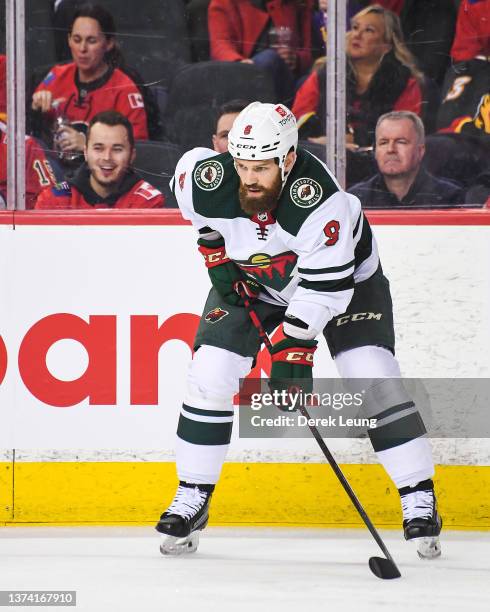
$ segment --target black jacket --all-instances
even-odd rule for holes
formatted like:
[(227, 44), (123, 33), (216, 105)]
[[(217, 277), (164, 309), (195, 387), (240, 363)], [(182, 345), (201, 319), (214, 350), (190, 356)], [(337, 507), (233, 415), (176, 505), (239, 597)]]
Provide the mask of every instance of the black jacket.
[(408, 192), (402, 200), (398, 200), (397, 196), (388, 190), (382, 175), (378, 173), (368, 180), (352, 186), (348, 191), (359, 198), (363, 208), (395, 208), (406, 207), (439, 208), (464, 204), (464, 192), (460, 185), (447, 179), (438, 178), (428, 173), (425, 169), (421, 168)]

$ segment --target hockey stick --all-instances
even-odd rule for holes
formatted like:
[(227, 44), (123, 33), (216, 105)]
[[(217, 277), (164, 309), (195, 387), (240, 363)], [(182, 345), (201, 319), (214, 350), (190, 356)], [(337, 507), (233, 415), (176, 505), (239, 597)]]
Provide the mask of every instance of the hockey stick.
[[(312, 434), (348, 496), (386, 558), (380, 557), (371, 557), (369, 560), (369, 566), (372, 572), (378, 577), (382, 579), (391, 579), (401, 577), (401, 573), (379, 534), (351, 487), (333, 456), (326, 445), (318, 430), (314, 425), (310, 423), (310, 417), (307, 409), (301, 405), (298, 408), (301, 414), (306, 417), (309, 428)], [(260, 338), (264, 343), (271, 355), (272, 343), (264, 328), (257, 314), (251, 305), (249, 300), (242, 287), (239, 284), (236, 289), (243, 300), (245, 308), (253, 324), (257, 330)]]

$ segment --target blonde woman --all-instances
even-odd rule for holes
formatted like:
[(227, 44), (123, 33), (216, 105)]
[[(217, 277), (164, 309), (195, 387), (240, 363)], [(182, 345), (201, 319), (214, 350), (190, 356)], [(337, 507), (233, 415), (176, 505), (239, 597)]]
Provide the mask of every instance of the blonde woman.
[[(409, 110), (424, 118), (426, 104), (424, 92), (424, 76), (417, 68), (414, 58), (404, 43), (399, 17), (376, 3), (360, 11), (352, 18), (350, 30), (347, 35), (347, 145), (352, 149), (372, 145), (377, 118), (384, 113), (394, 110)], [(325, 89), (326, 69), (324, 60), (309, 76), (297, 93), (292, 110), (298, 121), (301, 137), (318, 142), (325, 142)]]

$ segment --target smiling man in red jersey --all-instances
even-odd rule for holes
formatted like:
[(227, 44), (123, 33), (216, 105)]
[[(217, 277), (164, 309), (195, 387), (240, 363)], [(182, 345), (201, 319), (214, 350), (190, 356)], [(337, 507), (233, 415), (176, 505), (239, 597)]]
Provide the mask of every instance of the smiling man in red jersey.
[(140, 177), (131, 167), (135, 159), (134, 137), (131, 124), (125, 116), (115, 111), (104, 111), (93, 118), (89, 126), (85, 151), (85, 163), (70, 181), (59, 184), (52, 188), (43, 190), (36, 201), (35, 209), (76, 209), (111, 208), (148, 208), (163, 207), (165, 198), (162, 193)]

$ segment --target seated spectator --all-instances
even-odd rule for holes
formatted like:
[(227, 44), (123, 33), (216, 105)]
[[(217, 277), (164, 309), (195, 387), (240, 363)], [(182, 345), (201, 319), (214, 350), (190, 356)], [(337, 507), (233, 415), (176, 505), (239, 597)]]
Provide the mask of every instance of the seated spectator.
[(408, 111), (394, 111), (381, 116), (377, 122), (375, 156), (379, 172), (369, 180), (355, 185), (348, 190), (359, 198), (364, 208), (433, 207), (460, 205), (464, 202), (464, 195), (460, 186), (446, 179), (437, 178), (429, 174), (422, 166), (425, 149), (425, 137), (423, 123), (416, 114)]
[(270, 72), (274, 81), (278, 98), (284, 102), (292, 98), (295, 80), (307, 72), (312, 63), (311, 46), (312, 12), (313, 0), (304, 0), (300, 2), (293, 0), (277, 0), (270, 2), (263, 0), (211, 0), (208, 12), (208, 20), (211, 60), (252, 62)]
[[(27, 136), (25, 140), (25, 167), (26, 195), (25, 208), (29, 209), (33, 208), (37, 197), (41, 190), (46, 187), (57, 183), (50, 164), (46, 156), (45, 150), (41, 143), (32, 137)], [(0, 208), (6, 208), (7, 196), (7, 125), (0, 120)]]
[[(25, 163), (26, 197), (25, 205), (26, 209), (33, 208), (35, 200), (41, 189), (56, 182), (51, 166), (46, 157), (46, 153), (42, 144), (32, 137), (25, 137)], [(7, 118), (6, 97), (6, 56), (0, 53), (0, 209), (6, 208), (7, 196), (7, 128), (6, 122)]]
[(219, 109), (217, 114), (216, 131), (212, 136), (213, 150), (219, 153), (224, 153), (228, 151), (228, 135), (235, 120), (238, 115), (245, 107), (249, 105), (249, 102), (241, 100), (233, 100), (222, 105)]
[(117, 66), (123, 61), (115, 37), (115, 25), (112, 16), (102, 7), (88, 3), (77, 11), (71, 26), (68, 40), (73, 59), (72, 63), (54, 66), (32, 96), (32, 110), (42, 113), (44, 127), (51, 131), (56, 130), (55, 141), (62, 157), (72, 157), (84, 152), (86, 126), (96, 114), (104, 110), (114, 109), (125, 115), (133, 126), (135, 139), (148, 139), (147, 118), (142, 95), (135, 83)]
[[(417, 69), (414, 59), (404, 43), (399, 19), (396, 14), (376, 4), (362, 10), (354, 16), (347, 38), (347, 129), (346, 144), (352, 150), (372, 146), (377, 117), (391, 110), (409, 110), (421, 116), (425, 113), (423, 74)], [(298, 91), (292, 109), (297, 118), (301, 137), (322, 143), (326, 142), (325, 89), (326, 70), (325, 64), (313, 71)]]
[(86, 164), (80, 167), (71, 180), (43, 190), (37, 199), (35, 209), (42, 209), (156, 208), (164, 206), (164, 195), (144, 180), (131, 169), (135, 159), (134, 135), (132, 125), (124, 115), (115, 111), (104, 111), (94, 116), (89, 124), (85, 154)]

